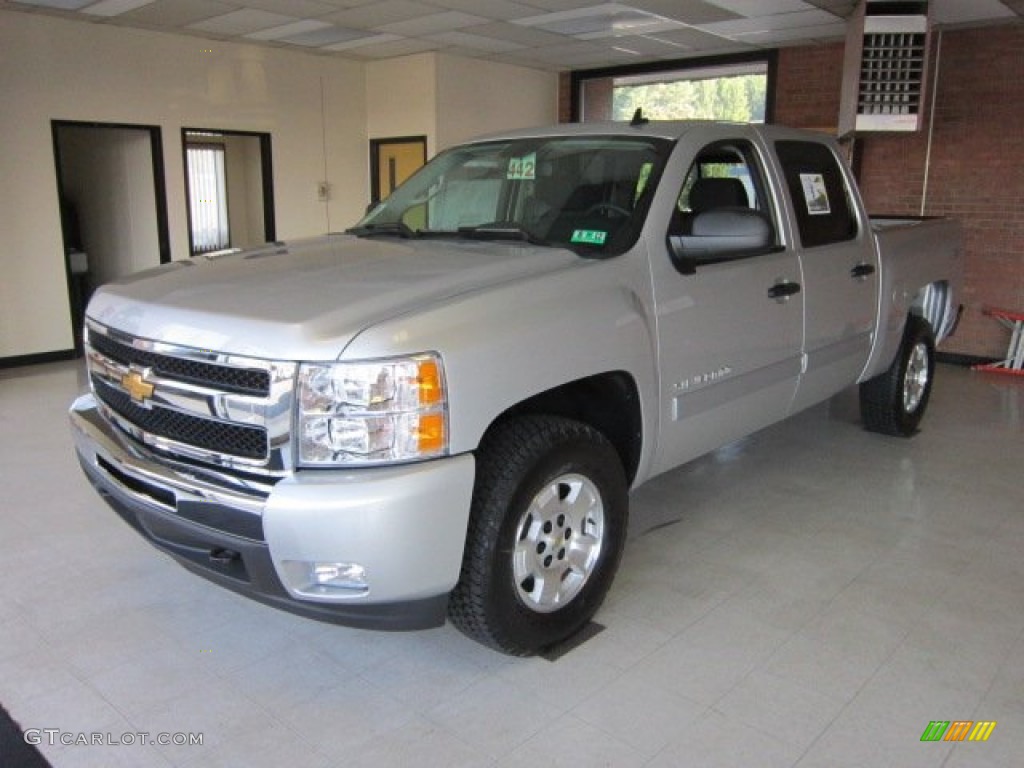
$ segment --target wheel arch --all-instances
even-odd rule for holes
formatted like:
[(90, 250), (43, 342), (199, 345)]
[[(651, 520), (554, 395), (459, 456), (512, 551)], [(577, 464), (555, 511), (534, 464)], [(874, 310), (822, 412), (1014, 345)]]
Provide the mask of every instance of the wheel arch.
[(603, 434), (615, 449), (620, 459), (628, 485), (632, 485), (639, 469), (643, 444), (643, 422), (640, 396), (636, 381), (628, 372), (617, 370), (589, 376), (569, 382), (536, 394), (508, 408), (497, 416), (488, 427), (488, 431), (507, 419), (524, 415), (547, 415), (564, 417), (587, 424)]

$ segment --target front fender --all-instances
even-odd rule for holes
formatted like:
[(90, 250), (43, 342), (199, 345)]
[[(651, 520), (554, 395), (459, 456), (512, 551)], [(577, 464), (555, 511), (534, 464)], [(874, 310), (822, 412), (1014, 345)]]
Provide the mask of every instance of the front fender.
[[(579, 260), (559, 271), (475, 291), (376, 325), (360, 333), (346, 348), (340, 359), (359, 359), (428, 351), (440, 352), (444, 362), (449, 401), (450, 449), (453, 454), (475, 450), (483, 435), (498, 415), (535, 395), (576, 380), (611, 371), (623, 371), (634, 378), (641, 405), (644, 435), (656, 434), (656, 348), (646, 271), (638, 262), (644, 254), (636, 251), (607, 261)], [(638, 476), (642, 476), (650, 458), (650, 441), (644, 440)]]

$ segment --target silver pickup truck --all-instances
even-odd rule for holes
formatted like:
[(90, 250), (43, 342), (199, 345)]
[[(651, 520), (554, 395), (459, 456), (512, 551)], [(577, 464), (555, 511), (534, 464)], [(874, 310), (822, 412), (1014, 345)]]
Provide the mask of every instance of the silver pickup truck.
[(71, 419), (81, 466), (102, 496), (145, 537), (195, 572), (266, 603), (319, 619), (388, 630), (437, 626), (447, 618), (468, 635), (506, 653), (529, 654), (567, 639), (590, 620), (610, 586), (625, 542), (629, 488), (859, 383), (865, 427), (904, 437), (914, 433), (929, 401), (936, 345), (956, 324), (962, 265), (960, 229), (948, 220), (868, 220), (852, 177), (830, 138), (780, 127), (698, 122), (656, 123), (637, 119), (631, 124), (566, 125), (489, 137), (444, 151), (345, 234), (183, 260), (100, 288), (88, 307), (86, 354), (91, 391), (72, 404)]

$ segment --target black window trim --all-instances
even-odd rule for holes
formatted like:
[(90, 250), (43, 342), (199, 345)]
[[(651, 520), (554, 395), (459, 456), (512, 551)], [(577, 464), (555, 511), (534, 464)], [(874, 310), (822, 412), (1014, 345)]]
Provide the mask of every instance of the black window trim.
[(577, 123), (581, 121), (580, 108), (580, 92), (584, 81), (594, 79), (656, 73), (703, 69), (708, 67), (749, 63), (765, 63), (767, 67), (767, 79), (765, 113), (765, 124), (774, 123), (778, 61), (778, 50), (771, 50), (683, 59), (664, 60), (638, 64), (570, 71), (570, 122)]

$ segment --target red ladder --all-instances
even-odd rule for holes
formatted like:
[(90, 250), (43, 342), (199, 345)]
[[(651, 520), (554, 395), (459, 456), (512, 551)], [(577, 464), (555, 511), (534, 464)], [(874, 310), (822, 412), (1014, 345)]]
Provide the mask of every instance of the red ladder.
[(1012, 332), (1005, 360), (989, 364), (974, 366), (975, 370), (989, 371), (1017, 375), (1024, 375), (1024, 312), (1015, 311), (992, 307), (983, 307), (983, 313), (992, 317)]

